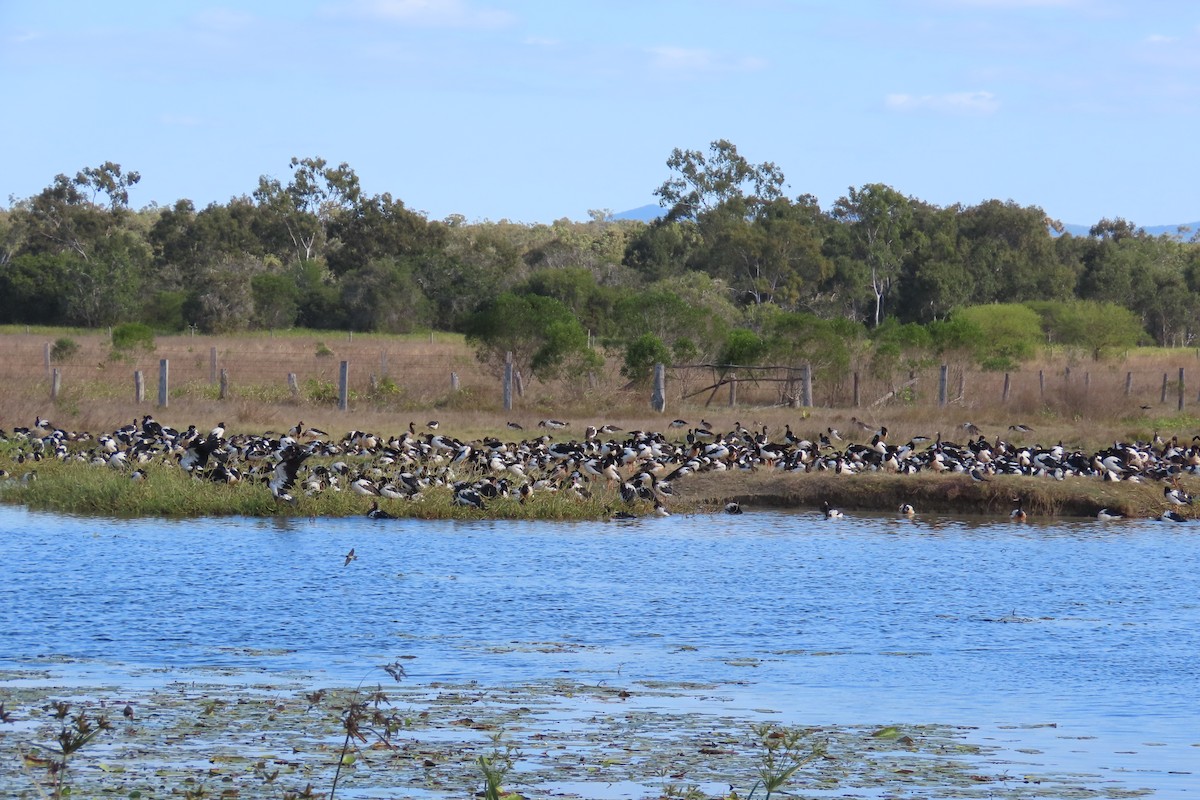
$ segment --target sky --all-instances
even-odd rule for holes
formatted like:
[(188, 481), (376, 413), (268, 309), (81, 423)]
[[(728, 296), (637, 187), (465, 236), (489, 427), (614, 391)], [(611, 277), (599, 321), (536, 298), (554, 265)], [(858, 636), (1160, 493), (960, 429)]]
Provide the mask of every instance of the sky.
[(787, 196), (813, 195), (826, 211), (851, 188), (879, 182), (928, 204), (968, 206), (995, 199), (1035, 207), (1070, 225), (1120, 218), (1144, 227), (1200, 221), (1200, 3), (1195, 0), (282, 0), (238, 3), (64, 0), (0, 0), (0, 60), (5, 112), (0, 134), (0, 208), (34, 195), (63, 175), (112, 160), (142, 176), (129, 198), (135, 208), (189, 198), (198, 208), (252, 193), (264, 174), (288, 182), (292, 156), (350, 164), (367, 194), (387, 193), (430, 218), (546, 223), (658, 203), (653, 191), (672, 175), (665, 163), (675, 148), (707, 152), (712, 141), (727, 139), (752, 163), (772, 162), (785, 174)]

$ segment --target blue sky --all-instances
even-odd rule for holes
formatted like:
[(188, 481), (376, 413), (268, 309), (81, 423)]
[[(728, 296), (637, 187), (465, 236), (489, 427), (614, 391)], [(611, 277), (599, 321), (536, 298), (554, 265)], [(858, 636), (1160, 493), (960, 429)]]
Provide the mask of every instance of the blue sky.
[(112, 160), (143, 175), (130, 197), (135, 207), (190, 198), (200, 207), (252, 192), (263, 173), (287, 180), (292, 155), (349, 162), (370, 194), (387, 192), (430, 217), (549, 222), (562, 217), (586, 220), (589, 209), (620, 211), (656, 202), (652, 191), (670, 176), (665, 163), (673, 148), (705, 150), (714, 139), (728, 139), (752, 162), (774, 161), (787, 177), (789, 195), (813, 194), (826, 210), (852, 186), (878, 182), (937, 206), (997, 199), (1038, 206), (1065, 223), (1086, 224), (1117, 216), (1144, 226), (1200, 220), (1200, 4), (1192, 0), (417, 0), (296, 0), (211, 4), (200, 2), (0, 0), (0, 74), (4, 75), (5, 124), (0, 127), (0, 205), (36, 194), (60, 174)]

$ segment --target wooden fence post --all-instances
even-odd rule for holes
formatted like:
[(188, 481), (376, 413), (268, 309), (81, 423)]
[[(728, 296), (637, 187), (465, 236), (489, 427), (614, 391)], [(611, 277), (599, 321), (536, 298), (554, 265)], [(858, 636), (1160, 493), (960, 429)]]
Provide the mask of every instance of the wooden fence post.
[(966, 369), (964, 368), (960, 373), (960, 377), (958, 387), (957, 402), (965, 402), (965, 379)]
[(1182, 411), (1184, 407), (1185, 385), (1185, 368), (1179, 367), (1178, 389), (1177, 410)]
[(168, 407), (169, 393), (169, 359), (160, 359), (158, 403), (159, 407), (164, 408)]
[(512, 354), (510, 350), (506, 354), (504, 368), (502, 388), (503, 396), (503, 407), (505, 411), (511, 411), (513, 406), (513, 369)]
[(134, 375), (134, 388), (135, 394), (134, 399), (135, 405), (144, 402), (145, 396), (144, 376), (141, 370), (135, 370)]
[(738, 380), (736, 374), (731, 373), (729, 377), (729, 406), (732, 407), (736, 406), (737, 402), (737, 388)]
[(229, 389), (228, 372), (227, 368), (221, 368), (219, 375), (219, 391), (218, 400), (227, 400)]
[(1131, 394), (1132, 384), (1132, 371), (1127, 371), (1125, 379), (1125, 395), (1128, 396)]
[(853, 372), (853, 379), (852, 402), (853, 406), (857, 408), (860, 404), (860, 376), (858, 371)]
[(1167, 398), (1168, 384), (1168, 373), (1164, 372), (1162, 378), (1160, 402), (1161, 403), (1165, 404)]
[(653, 389), (650, 402), (652, 408), (659, 413), (664, 413), (666, 408), (665, 383), (665, 365), (661, 363), (656, 363), (654, 369)]
[(1002, 403), (1007, 404), (1010, 392), (1010, 373), (1006, 372), (1004, 376), (1004, 380), (1002, 394)]
[(803, 407), (810, 407), (813, 405), (812, 386), (812, 372), (811, 365), (806, 363), (802, 367), (801, 383), (802, 383), (801, 403)]
[(56, 401), (60, 392), (61, 384), (61, 372), (59, 368), (56, 367), (52, 369), (51, 386), (51, 397), (52, 401)]
[(1045, 386), (1045, 381), (1044, 370), (1039, 370), (1038, 374), (1039, 386), (1039, 397), (1040, 401), (1044, 402)]
[(339, 396), (338, 407), (340, 411), (348, 411), (348, 375), (349, 363), (347, 359), (340, 362), (339, 377)]
[(450, 376), (451, 389), (454, 393), (459, 391), (459, 377), (457, 372), (451, 371)]
[(289, 390), (293, 398), (295, 399), (299, 398), (300, 392), (297, 376), (295, 373), (288, 373), (287, 378), (287, 382)]
[(938, 407), (945, 407), (947, 400), (948, 365), (942, 364), (939, 371)]

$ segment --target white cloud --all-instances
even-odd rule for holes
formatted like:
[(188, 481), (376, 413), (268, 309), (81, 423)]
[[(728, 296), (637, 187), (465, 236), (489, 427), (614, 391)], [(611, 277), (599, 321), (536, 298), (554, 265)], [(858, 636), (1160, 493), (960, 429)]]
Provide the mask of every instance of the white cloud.
[(208, 8), (200, 11), (192, 15), (191, 19), (194, 24), (211, 31), (230, 32), (241, 31), (251, 27), (255, 20), (254, 16), (248, 13), (224, 8)]
[(357, 0), (330, 10), (335, 13), (379, 19), (430, 27), (465, 28), (490, 28), (507, 26), (513, 22), (513, 16), (506, 11), (474, 6), (462, 0)]
[(998, 110), (1000, 103), (993, 93), (984, 91), (954, 92), (935, 95), (916, 95), (900, 93), (890, 94), (885, 98), (885, 106), (889, 109), (901, 112), (931, 111), (943, 113), (991, 114)]
[(670, 46), (659, 46), (645, 50), (651, 57), (651, 65), (661, 70), (682, 73), (745, 71), (760, 70), (766, 66), (765, 60), (756, 57), (724, 58), (708, 50)]

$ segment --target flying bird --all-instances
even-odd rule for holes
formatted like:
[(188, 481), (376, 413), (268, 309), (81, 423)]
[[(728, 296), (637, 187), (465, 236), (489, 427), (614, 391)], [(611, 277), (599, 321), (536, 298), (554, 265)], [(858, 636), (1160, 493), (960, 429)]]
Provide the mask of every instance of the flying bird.
[(355, 548), (351, 548), (349, 552), (345, 556), (344, 566), (348, 566), (351, 562), (357, 560), (357, 556), (355, 550)]

